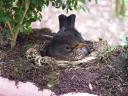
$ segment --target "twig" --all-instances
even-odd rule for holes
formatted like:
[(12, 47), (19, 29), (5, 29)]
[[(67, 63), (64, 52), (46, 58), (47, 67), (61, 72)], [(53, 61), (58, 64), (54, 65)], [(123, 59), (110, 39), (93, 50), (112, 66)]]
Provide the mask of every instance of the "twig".
[(9, 29), (12, 35), (13, 32), (11, 31), (13, 31), (12, 28), (12, 27), (9, 21), (7, 23)]
[(51, 57), (46, 56), (42, 57), (38, 52), (36, 49), (32, 48), (31, 48), (26, 52), (26, 56), (29, 61), (33, 62), (38, 65), (41, 66), (45, 64), (54, 64), (61, 67), (71, 66), (75, 66), (83, 64), (92, 60), (96, 59), (97, 58), (93, 56), (85, 57), (84, 59), (76, 61), (71, 61), (57, 60)]

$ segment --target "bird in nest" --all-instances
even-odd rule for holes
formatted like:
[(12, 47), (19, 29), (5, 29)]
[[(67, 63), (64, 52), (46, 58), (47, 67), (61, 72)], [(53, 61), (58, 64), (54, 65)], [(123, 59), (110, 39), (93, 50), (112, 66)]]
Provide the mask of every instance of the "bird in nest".
[[(76, 31), (75, 25), (75, 21), (76, 15), (74, 14), (68, 15), (70, 16), (66, 16), (62, 14), (58, 16), (59, 22), (59, 29), (58, 33), (54, 36), (50, 43), (45, 47), (45, 54), (47, 56), (49, 56), (59, 60), (63, 60), (74, 61), (82, 59), (86, 56), (90, 54), (90, 49), (88, 45), (89, 42), (84, 40), (80, 33), (79, 33), (77, 29)], [(44, 54), (44, 52), (39, 52), (42, 54), (43, 54), (42, 57)]]

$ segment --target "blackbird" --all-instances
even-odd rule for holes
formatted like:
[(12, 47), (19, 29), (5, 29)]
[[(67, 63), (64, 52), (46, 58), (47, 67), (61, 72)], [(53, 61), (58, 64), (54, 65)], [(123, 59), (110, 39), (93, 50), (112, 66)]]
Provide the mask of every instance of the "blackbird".
[(64, 16), (66, 15), (62, 14), (58, 16), (59, 22), (59, 29), (58, 33), (54, 36), (50, 43), (47, 45), (45, 49), (46, 49), (46, 55), (52, 57), (56, 58), (54, 59), (65, 60), (69, 60), (73, 61), (82, 59), (83, 58), (89, 54), (90, 52), (90, 50), (88, 46), (85, 42), (85, 41), (79, 32), (76, 30), (75, 25), (75, 21), (76, 15), (74, 14), (68, 15), (70, 16)]

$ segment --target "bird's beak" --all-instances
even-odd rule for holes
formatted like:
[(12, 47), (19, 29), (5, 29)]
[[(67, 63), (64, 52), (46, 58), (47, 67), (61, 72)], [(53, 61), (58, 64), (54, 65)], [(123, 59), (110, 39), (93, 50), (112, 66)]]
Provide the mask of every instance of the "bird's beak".
[(76, 49), (85, 47), (87, 45), (84, 43), (77, 43), (79, 44), (75, 44), (72, 48), (73, 50)]

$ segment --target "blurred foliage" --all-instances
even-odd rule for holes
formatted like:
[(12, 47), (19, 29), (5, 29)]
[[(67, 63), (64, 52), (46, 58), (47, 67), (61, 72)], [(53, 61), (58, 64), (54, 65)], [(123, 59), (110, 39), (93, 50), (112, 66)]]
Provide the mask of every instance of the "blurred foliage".
[(123, 0), (116, 0), (116, 6), (115, 10), (116, 12), (116, 16), (124, 16), (125, 12), (125, 1)]
[(125, 51), (125, 55), (124, 53), (125, 59), (127, 59), (128, 61), (128, 36), (126, 36), (125, 39), (125, 43), (124, 47)]
[(116, 5), (115, 10), (117, 18), (118, 17), (123, 16), (124, 17), (128, 17), (128, 0), (116, 0)]
[[(0, 22), (4, 22), (4, 23), (9, 30), (10, 38), (10, 44), (12, 48), (16, 45), (16, 40), (19, 33), (22, 32), (24, 34), (31, 32), (32, 30), (30, 26), (31, 22), (38, 21), (36, 20), (41, 20), (42, 16), (40, 12), (42, 11), (42, 9), (46, 7), (50, 4), (55, 7), (58, 8), (66, 9), (68, 13), (68, 10), (76, 10), (84, 7), (85, 3), (88, 2), (93, 1), (97, 2), (97, 0), (0, 0)], [(3, 32), (5, 32), (4, 30)]]
[(124, 55), (125, 58), (127, 63), (125, 64), (124, 68), (127, 74), (128, 77), (128, 36), (125, 37), (125, 41), (124, 50), (125, 50)]
[(128, 17), (128, 0), (125, 0), (125, 6), (127, 6), (125, 9), (125, 16)]

